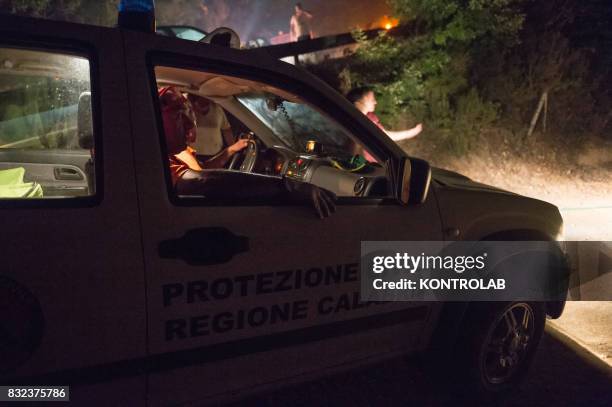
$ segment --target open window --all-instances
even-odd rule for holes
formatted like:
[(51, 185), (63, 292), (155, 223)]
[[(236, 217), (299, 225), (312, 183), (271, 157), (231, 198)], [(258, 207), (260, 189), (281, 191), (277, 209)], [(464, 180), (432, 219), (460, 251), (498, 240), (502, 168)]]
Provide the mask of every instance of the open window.
[[(207, 144), (218, 146), (224, 142), (221, 138), (228, 122), (232, 123), (230, 134), (234, 139), (225, 144), (231, 144), (242, 138), (248, 140), (247, 146), (229, 157), (222, 166), (205, 161), (210, 154), (199, 155), (198, 148), (202, 149), (201, 140), (189, 143), (204, 170), (231, 170), (276, 177), (286, 177), (303, 182), (310, 183), (333, 192), (339, 197), (386, 197), (389, 193), (386, 166), (354, 154), (362, 148), (356, 138), (333, 117), (333, 112), (326, 112), (293, 93), (265, 83), (237, 77), (171, 67), (157, 66), (155, 72), (158, 90), (170, 86), (180, 91), (195, 104), (209, 105), (208, 114), (220, 115), (231, 120), (216, 120), (224, 126), (214, 130), (207, 125), (196, 132), (198, 138), (205, 138)], [(199, 111), (197, 121), (211, 123)], [(170, 163), (176, 157), (170, 154)]]
[(0, 199), (50, 198), (71, 198), (95, 195), (94, 166), (93, 156), (94, 150), (90, 79), (90, 65), (87, 58), (58, 52), (50, 52), (0, 46)]

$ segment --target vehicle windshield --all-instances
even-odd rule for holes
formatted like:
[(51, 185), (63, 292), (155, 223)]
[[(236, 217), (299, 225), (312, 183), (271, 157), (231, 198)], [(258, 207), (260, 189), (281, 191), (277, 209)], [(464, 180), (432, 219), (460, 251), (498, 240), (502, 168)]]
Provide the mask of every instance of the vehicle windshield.
[(345, 130), (332, 120), (305, 104), (290, 102), (272, 94), (263, 93), (247, 93), (237, 96), (237, 100), (254, 114), (286, 145), (298, 152), (303, 153), (307, 152), (306, 148), (307, 142), (313, 140), (322, 144), (326, 153), (348, 155), (353, 142)]

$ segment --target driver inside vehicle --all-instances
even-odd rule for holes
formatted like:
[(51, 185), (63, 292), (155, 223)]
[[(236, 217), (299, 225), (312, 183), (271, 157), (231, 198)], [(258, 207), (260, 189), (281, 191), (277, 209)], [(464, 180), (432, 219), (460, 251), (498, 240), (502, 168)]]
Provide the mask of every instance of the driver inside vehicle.
[[(286, 178), (219, 169), (228, 159), (213, 161), (214, 167), (200, 164), (195, 155), (195, 151), (187, 145), (195, 140), (197, 127), (195, 113), (191, 104), (178, 88), (171, 86), (161, 88), (158, 92), (161, 109), (172, 184), (175, 192), (180, 196), (203, 196), (210, 199), (252, 201), (260, 201), (263, 197), (280, 203), (303, 203), (308, 202), (313, 205), (319, 218), (325, 218), (335, 211), (335, 194), (314, 185)], [(239, 144), (239, 152), (249, 143), (246, 139), (233, 144)]]
[(201, 171), (205, 169), (219, 169), (224, 168), (228, 161), (232, 156), (245, 148), (248, 144), (247, 140), (241, 139), (222, 150), (212, 157), (204, 161), (197, 154), (197, 150), (192, 147), (198, 140), (198, 132), (196, 115), (206, 104), (202, 101), (205, 99), (194, 95), (185, 99), (183, 95), (174, 88), (167, 87), (159, 90), (159, 98), (164, 100), (170, 105), (175, 106), (180, 118), (178, 123), (185, 127), (180, 131), (185, 135), (186, 144), (185, 149), (170, 157), (171, 163), (170, 167), (173, 174), (173, 179), (187, 168), (196, 171)]
[(186, 98), (175, 88), (167, 87), (159, 90), (159, 96), (168, 113), (164, 116), (164, 124), (168, 123), (172, 124), (172, 117), (166, 115), (178, 115), (174, 118), (174, 124), (165, 129), (168, 145), (183, 146), (181, 139), (184, 135), (186, 145), (179, 153), (170, 155), (170, 167), (174, 186), (176, 181), (185, 175), (189, 170), (196, 171), (202, 171), (206, 169), (222, 169), (233, 155), (245, 148), (248, 144), (248, 140), (241, 139), (208, 160), (200, 161), (196, 154), (196, 150), (191, 147), (197, 141), (197, 129), (196, 110), (191, 102), (191, 98)]
[(204, 168), (224, 168), (230, 157), (244, 149), (249, 143), (245, 140), (234, 140), (234, 136), (230, 125), (223, 108), (216, 103), (204, 97), (189, 93), (187, 97), (195, 113), (197, 125), (195, 139), (188, 141), (188, 145), (195, 150), (196, 156), (198, 160)]

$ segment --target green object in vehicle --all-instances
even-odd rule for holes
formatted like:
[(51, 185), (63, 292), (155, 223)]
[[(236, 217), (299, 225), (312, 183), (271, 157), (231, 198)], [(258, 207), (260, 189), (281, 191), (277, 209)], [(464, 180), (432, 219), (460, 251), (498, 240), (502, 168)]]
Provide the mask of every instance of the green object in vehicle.
[(352, 172), (356, 172), (361, 170), (366, 166), (367, 162), (363, 156), (359, 155), (355, 155), (348, 160), (343, 162), (334, 160), (331, 161), (333, 166), (344, 171)]
[(35, 182), (24, 182), (25, 169), (22, 167), (5, 170), (0, 170), (0, 198), (43, 198), (43, 191), (41, 185)]
[(368, 163), (367, 162), (365, 158), (361, 155), (356, 155), (352, 157), (349, 162), (354, 168), (363, 166)]

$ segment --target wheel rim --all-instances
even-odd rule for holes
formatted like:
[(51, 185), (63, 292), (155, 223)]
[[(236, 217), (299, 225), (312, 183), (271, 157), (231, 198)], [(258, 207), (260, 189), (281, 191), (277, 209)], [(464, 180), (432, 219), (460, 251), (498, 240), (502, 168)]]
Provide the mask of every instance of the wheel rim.
[(524, 362), (534, 335), (535, 325), (534, 311), (528, 303), (516, 303), (509, 307), (495, 322), (484, 344), (483, 371), (487, 381), (493, 384), (501, 384), (511, 380)]

